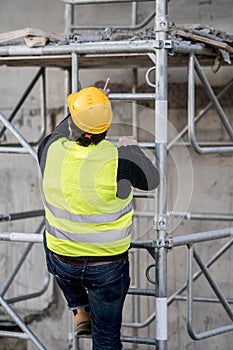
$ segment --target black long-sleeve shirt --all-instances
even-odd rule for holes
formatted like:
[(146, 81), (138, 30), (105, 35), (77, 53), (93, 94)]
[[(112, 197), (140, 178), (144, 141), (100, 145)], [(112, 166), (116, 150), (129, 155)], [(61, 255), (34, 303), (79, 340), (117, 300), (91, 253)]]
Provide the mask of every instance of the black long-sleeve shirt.
[[(141, 150), (137, 145), (130, 145), (126, 146), (122, 146), (118, 147), (118, 161), (117, 184), (117, 196), (122, 199), (127, 198), (131, 190), (131, 186), (144, 191), (155, 189), (159, 184), (159, 175), (158, 171), (151, 161)], [(68, 117), (66, 117), (55, 129), (52, 133), (45, 138), (41, 143), (38, 150), (38, 158), (42, 173), (43, 173), (46, 159), (47, 152), (50, 145), (56, 140), (62, 137), (66, 137), (69, 138)]]

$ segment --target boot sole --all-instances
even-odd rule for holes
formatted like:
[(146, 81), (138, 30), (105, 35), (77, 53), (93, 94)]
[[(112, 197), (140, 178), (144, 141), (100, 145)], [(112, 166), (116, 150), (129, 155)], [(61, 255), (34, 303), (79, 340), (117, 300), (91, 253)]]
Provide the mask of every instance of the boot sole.
[(77, 328), (76, 332), (76, 336), (87, 335), (91, 335), (91, 324), (89, 323), (82, 323), (84, 324), (80, 324)]

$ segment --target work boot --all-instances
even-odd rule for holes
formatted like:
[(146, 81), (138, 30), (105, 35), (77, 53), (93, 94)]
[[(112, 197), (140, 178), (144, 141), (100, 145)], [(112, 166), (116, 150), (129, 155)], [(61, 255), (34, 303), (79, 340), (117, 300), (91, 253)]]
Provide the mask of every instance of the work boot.
[(90, 335), (91, 333), (91, 320), (90, 313), (85, 307), (83, 308), (78, 308), (75, 313), (74, 317), (75, 325), (75, 332), (76, 336), (85, 335)]

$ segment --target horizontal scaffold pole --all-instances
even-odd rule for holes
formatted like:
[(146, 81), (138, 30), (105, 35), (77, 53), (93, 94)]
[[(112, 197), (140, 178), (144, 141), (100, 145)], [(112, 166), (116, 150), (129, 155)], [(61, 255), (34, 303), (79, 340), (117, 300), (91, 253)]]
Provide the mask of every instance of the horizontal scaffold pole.
[(8, 241), (23, 242), (43, 243), (43, 236), (42, 234), (30, 233), (11, 232), (9, 232), (0, 232), (0, 241)]
[(67, 4), (77, 5), (96, 4), (103, 4), (120, 3), (124, 3), (141, 2), (145, 2), (152, 1), (154, 2), (156, 0), (62, 0)]
[[(37, 47), (31, 48), (25, 45), (14, 45), (4, 46), (0, 47), (0, 56), (28, 56), (57, 55), (61, 55), (70, 54), (74, 52), (78, 54), (106, 54), (117, 53), (121, 54), (134, 53), (154, 53), (155, 49), (163, 47), (163, 42), (154, 40), (126, 40), (124, 41), (104, 41), (81, 43), (74, 43), (67, 45), (47, 45), (43, 47)], [(207, 49), (201, 44), (197, 43), (193, 44), (182, 42), (178, 42), (174, 41), (173, 51), (179, 53), (188, 53), (192, 52), (196, 54), (210, 55), (214, 57), (217, 55), (212, 49)]]
[(210, 231), (196, 233), (190, 234), (174, 237), (171, 240), (172, 245), (173, 247), (177, 246), (186, 245), (207, 241), (224, 238), (227, 238), (233, 236), (233, 227), (229, 228), (228, 228)]

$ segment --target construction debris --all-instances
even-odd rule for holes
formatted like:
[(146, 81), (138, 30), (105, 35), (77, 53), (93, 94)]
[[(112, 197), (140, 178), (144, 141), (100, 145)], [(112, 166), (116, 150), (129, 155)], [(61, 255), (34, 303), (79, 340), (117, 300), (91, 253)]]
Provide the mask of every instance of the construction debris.
[[(147, 28), (143, 31), (139, 32), (119, 29), (107, 28), (103, 31), (86, 35), (78, 33), (74, 33), (67, 37), (56, 34), (43, 31), (39, 29), (29, 27), (24, 29), (14, 31), (0, 34), (0, 45), (13, 45), (22, 44), (22, 40), (28, 47), (42, 47), (48, 44), (66, 45), (79, 43), (79, 44), (91, 42), (114, 41), (125, 41), (156, 40), (156, 33), (154, 28)], [(205, 47), (213, 48), (213, 54), (216, 50), (216, 57), (212, 69), (215, 73), (219, 68), (223, 61), (228, 64), (231, 64), (231, 58), (233, 55), (233, 34), (227, 33), (208, 26), (199, 24), (195, 25), (176, 25), (170, 22), (168, 33), (168, 40), (178, 43), (201, 43)], [(169, 53), (172, 54), (172, 47)]]
[(64, 37), (60, 35), (47, 32), (44, 31), (40, 29), (27, 27), (27, 28), (22, 29), (14, 31), (12, 31), (0, 34), (0, 45), (7, 45), (22, 44), (22, 41), (25, 41), (26, 45), (30, 47), (35, 47), (44, 46), (49, 42), (57, 42), (61, 41), (65, 38)]
[[(170, 24), (168, 33), (169, 39), (181, 41), (185, 41), (203, 43), (206, 47), (211, 47), (217, 50), (217, 56), (221, 56), (225, 62), (229, 64), (231, 63), (230, 56), (233, 52), (233, 34), (227, 33), (213, 28), (208, 26), (196, 25), (185, 25), (179, 26), (172, 24)], [(124, 31), (117, 29), (106, 28), (103, 32), (98, 33), (89, 35), (83, 35), (76, 33), (69, 37), (69, 43), (82, 43), (87, 42), (110, 41), (119, 41), (126, 40), (130, 41), (139, 40), (156, 40), (156, 33), (154, 28), (149, 28), (141, 32)]]
[(215, 48), (226, 63), (231, 64), (230, 54), (233, 54), (233, 34), (227, 33), (205, 25), (204, 26), (200, 25), (194, 25), (172, 26), (170, 32), (173, 38), (177, 38), (188, 39), (194, 42), (199, 42), (203, 43), (208, 46)]

